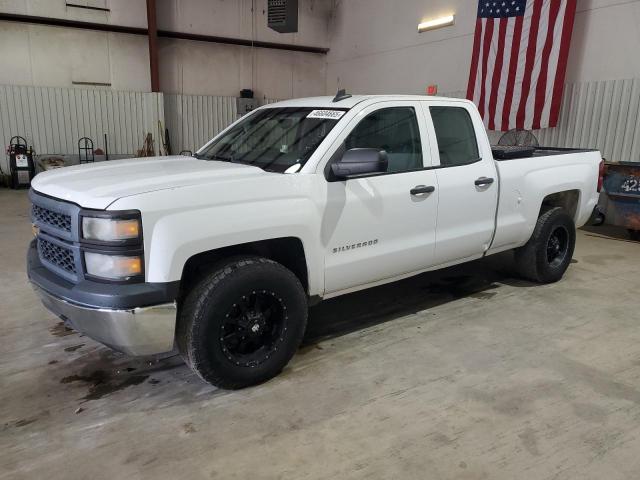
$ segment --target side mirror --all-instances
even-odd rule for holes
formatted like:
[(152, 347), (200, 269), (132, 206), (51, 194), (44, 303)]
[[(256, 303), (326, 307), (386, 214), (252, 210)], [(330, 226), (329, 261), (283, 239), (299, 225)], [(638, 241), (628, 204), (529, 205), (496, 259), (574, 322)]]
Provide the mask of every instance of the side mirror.
[(388, 157), (385, 151), (372, 148), (356, 148), (346, 151), (341, 159), (331, 165), (331, 169), (334, 176), (339, 179), (345, 179), (368, 174), (383, 173), (387, 172), (388, 164)]

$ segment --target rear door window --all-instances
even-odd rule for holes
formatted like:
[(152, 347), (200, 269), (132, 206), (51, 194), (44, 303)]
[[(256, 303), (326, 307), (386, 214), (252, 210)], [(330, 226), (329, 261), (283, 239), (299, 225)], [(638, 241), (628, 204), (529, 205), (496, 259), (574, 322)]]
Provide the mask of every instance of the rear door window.
[(469, 164), (480, 160), (478, 145), (473, 124), (470, 116), (467, 110), (460, 107), (432, 106), (429, 108), (432, 119), (437, 140), (441, 166), (456, 166)]

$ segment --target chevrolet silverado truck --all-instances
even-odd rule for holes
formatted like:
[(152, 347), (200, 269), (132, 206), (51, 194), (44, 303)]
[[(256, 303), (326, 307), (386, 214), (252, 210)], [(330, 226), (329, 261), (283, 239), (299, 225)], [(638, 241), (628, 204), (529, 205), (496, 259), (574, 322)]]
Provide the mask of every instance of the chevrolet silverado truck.
[(150, 355), (178, 349), (187, 364), (204, 380), (223, 388), (239, 388), (263, 382), (277, 375), (291, 359), (304, 336), (309, 305), (326, 299), (513, 249), (520, 274), (532, 282), (549, 283), (560, 279), (569, 265), (574, 249), (576, 227), (586, 224), (595, 209), (602, 180), (601, 155), (596, 151), (544, 148), (492, 150), (481, 118), (473, 103), (465, 100), (417, 96), (341, 96), (291, 100), (261, 107), (232, 124), (194, 154), (96, 163), (41, 173), (34, 178), (30, 196), (35, 237), (28, 252), (28, 277), (47, 308), (78, 331), (114, 349), (132, 355)]

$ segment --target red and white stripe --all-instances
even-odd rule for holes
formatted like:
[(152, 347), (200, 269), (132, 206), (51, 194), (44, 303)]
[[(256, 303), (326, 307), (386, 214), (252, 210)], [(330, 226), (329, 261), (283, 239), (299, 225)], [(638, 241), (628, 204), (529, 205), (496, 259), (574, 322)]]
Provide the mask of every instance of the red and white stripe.
[(576, 7), (576, 0), (528, 0), (524, 16), (505, 18), (477, 18), (471, 68), (466, 98), (473, 100), (478, 107), (488, 129), (505, 131), (513, 128), (535, 129), (557, 126)]

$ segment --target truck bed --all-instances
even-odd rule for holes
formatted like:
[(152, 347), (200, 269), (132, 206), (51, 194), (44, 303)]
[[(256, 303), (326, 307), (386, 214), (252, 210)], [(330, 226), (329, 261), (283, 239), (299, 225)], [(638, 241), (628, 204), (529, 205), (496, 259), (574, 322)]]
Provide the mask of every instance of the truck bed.
[(578, 149), (572, 148), (550, 147), (516, 146), (509, 146), (493, 145), (491, 148), (495, 160), (500, 161), (523, 159), (528, 158), (543, 157), (568, 154), (571, 153), (592, 152), (592, 149)]

